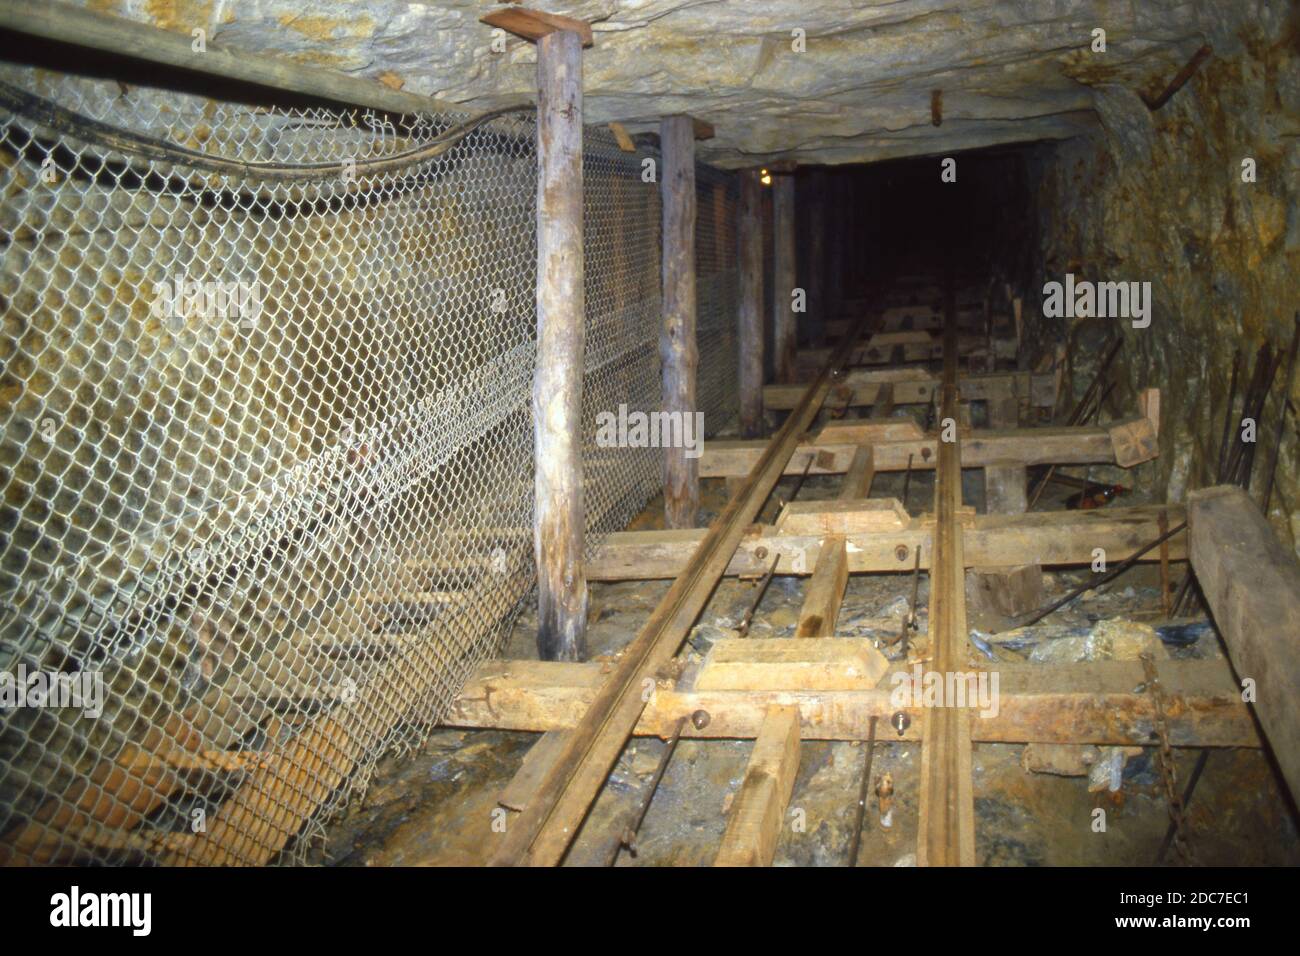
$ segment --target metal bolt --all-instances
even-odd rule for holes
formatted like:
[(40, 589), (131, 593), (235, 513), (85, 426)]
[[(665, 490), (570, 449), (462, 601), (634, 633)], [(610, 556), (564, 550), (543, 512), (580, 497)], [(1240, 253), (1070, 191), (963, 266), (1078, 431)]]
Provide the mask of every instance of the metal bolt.
[(697, 709), (691, 716), (691, 721), (696, 730), (701, 730), (708, 726), (711, 720), (710, 714), (706, 711), (702, 709)]
[(758, 546), (754, 552), (754, 556), (759, 560), (765, 559), (768, 555), (768, 549), (764, 546)]
[(894, 553), (898, 561), (904, 561), (908, 557), (909, 549), (904, 545), (901, 544), (895, 547)]
[(901, 738), (910, 725), (910, 718), (906, 712), (900, 711), (893, 714), (890, 720), (891, 726), (893, 726)]

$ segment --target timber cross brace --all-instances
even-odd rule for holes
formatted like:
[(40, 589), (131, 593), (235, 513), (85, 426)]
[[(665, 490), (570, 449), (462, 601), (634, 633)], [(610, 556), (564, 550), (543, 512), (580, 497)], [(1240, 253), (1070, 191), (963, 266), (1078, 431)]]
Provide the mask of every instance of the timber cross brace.
[[(1020, 410), (1055, 404), (1052, 378), (1015, 372), (958, 372), (965, 356), (989, 343), (964, 338), (955, 293), (936, 282), (931, 307), (885, 310), (845, 328), (804, 385), (767, 388), (768, 410), (790, 413), (770, 440), (710, 441), (699, 464), (702, 476), (729, 479), (728, 504), (709, 527), (614, 533), (606, 538), (586, 565), (590, 581), (672, 578), (671, 587), (631, 645), (606, 663), (491, 662), (481, 666), (448, 718), (449, 725), (543, 732), (543, 742), (508, 790), (512, 818), (491, 848), (492, 863), (555, 865), (562, 861), (628, 738), (635, 736), (754, 739), (754, 751), (716, 860), (722, 865), (771, 863), (798, 762), (799, 740), (866, 740), (875, 721), (893, 721), (899, 738), (922, 743), (918, 861), (932, 866), (975, 863), (971, 742), (1131, 745), (1150, 743), (1154, 716), (1136, 661), (1047, 666), (984, 661), (968, 640), (965, 578), (968, 569), (1020, 614), (1042, 599), (1041, 566), (1090, 566), (1101, 548), (1111, 562), (1159, 559), (1145, 550), (1163, 527), (1183, 519), (1178, 508), (1137, 507), (1026, 514), (1026, 466), (1042, 464), (1136, 464), (1151, 458), (1159, 426), (1156, 394), (1145, 394), (1137, 415), (1109, 427), (1019, 428)], [(835, 637), (836, 620), (850, 574), (913, 569), (930, 574), (929, 633), (923, 658), (891, 661), (870, 640)], [(718, 581), (727, 575), (756, 578), (774, 573), (808, 578), (797, 636), (816, 640), (722, 638), (694, 665), (684, 643)], [(1184, 704), (1169, 718), (1169, 734), (1178, 746), (1260, 746), (1225, 661), (1162, 664), (1162, 681)], [(993, 714), (920, 694), (900, 706), (895, 688), (907, 684), (912, 665), (979, 684), (994, 675), (999, 697)], [(940, 315), (937, 343), (923, 342), (913, 361), (943, 357), (939, 374), (918, 365), (884, 374), (869, 368), (875, 348), (904, 349), (916, 336), (889, 338), (888, 325), (903, 316)], [(906, 469), (936, 472), (934, 507), (914, 516), (898, 499), (870, 497), (875, 474)], [(754, 524), (782, 475), (845, 475), (836, 499), (784, 502), (774, 524)], [(976, 515), (961, 502), (962, 467), (987, 471), (988, 513)], [(928, 433), (911, 418), (879, 417), (881, 404), (935, 404), (939, 418)], [(857, 403), (873, 406), (868, 418), (830, 418), (810, 431), (820, 414)], [(985, 402), (997, 428), (970, 428), (970, 402)], [(1187, 558), (1185, 532), (1165, 541), (1164, 561)]]
[[(498, 865), (839, 862), (961, 866), (1029, 861), (1143, 863), (1143, 836), (1192, 863), (1195, 830), (1213, 862), (1296, 862), (1294, 800), (1300, 781), (1300, 593), (1294, 256), (1300, 244), (1284, 133), (1294, 127), (1295, 15), (1285, 0), (1217, 5), (1211, 19), (1174, 0), (1105, 36), (1128, 6), (1083, 0), (1012, 27), (1009, 1), (912, 0), (927, 16), (790, 0), (576, 4), (369, 1), (323, 20), (302, 0), (231, 4), (0, 0), (0, 367), (0, 865), (333, 863), (358, 815), (342, 813), (382, 774), (410, 772), (424, 744), (491, 756), (420, 806), (416, 841), (368, 828), (363, 836)], [(1056, 840), (1092, 811), (1117, 812), (1123, 839)], [(514, 777), (472, 778), (522, 756)], [(1210, 270), (1214, 282), (1184, 295), (1187, 275)], [(1211, 751), (1218, 766), (1190, 802)], [(1112, 136), (1118, 116), (1142, 135)]]

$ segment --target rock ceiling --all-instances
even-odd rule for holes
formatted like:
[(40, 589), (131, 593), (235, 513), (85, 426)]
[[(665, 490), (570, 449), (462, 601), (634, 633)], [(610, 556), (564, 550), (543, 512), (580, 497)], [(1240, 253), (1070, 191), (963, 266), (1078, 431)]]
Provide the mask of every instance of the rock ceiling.
[[(999, 143), (1070, 137), (1093, 125), (1096, 90), (1116, 86), (1156, 94), (1204, 42), (1224, 56), (1240, 46), (1239, 32), (1269, 5), (1255, 0), (582, 0), (533, 0), (531, 7), (591, 21), (596, 38), (584, 61), (587, 118), (592, 122), (622, 121), (633, 131), (653, 129), (660, 115), (688, 112), (715, 125), (716, 138), (700, 145), (703, 157), (723, 166), (780, 158), (837, 163), (946, 152)], [(478, 108), (515, 101), (534, 90), (535, 48), (512, 36), (502, 52), (492, 52), (492, 30), (477, 18), (498, 5), (475, 0), (422, 3), (373, 0), (87, 0), (93, 8), (183, 32), (204, 26), (213, 42), (231, 47), (284, 55)], [(931, 91), (942, 90), (942, 125), (931, 123)], [(1093, 29), (1106, 30), (1106, 53), (1092, 52)]]

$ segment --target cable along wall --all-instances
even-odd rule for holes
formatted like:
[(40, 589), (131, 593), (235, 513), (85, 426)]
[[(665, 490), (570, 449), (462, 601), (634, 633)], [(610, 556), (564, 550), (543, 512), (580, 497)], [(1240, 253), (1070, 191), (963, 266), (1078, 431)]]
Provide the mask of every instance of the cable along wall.
[[(151, 159), (0, 109), (0, 420), (0, 665), (12, 688), (35, 673), (87, 691), (80, 707), (33, 706), (31, 695), (6, 702), (0, 718), (0, 861), (260, 863), (300, 859), (311, 835), (367, 781), (379, 756), (419, 745), (477, 664), (496, 651), (533, 588), (531, 387), (535, 352), (535, 126), (529, 114), (502, 116), (428, 159), (375, 163), (433, 145), (465, 116), (390, 116), (366, 111), (257, 108), (4, 65), (0, 80), (88, 119), (174, 146), (252, 164), (338, 164), (338, 172), (292, 180), (201, 169), (169, 154)], [(588, 548), (632, 519), (661, 488), (660, 450), (596, 447), (594, 416), (603, 409), (659, 407), (659, 199), (636, 154), (621, 153), (605, 130), (588, 129), (584, 155), (587, 334), (584, 428)], [(710, 170), (711, 241), (701, 255), (701, 344), (734, 336), (734, 191), (728, 174)], [(701, 408), (711, 434), (734, 416), (734, 348), (700, 369)]]

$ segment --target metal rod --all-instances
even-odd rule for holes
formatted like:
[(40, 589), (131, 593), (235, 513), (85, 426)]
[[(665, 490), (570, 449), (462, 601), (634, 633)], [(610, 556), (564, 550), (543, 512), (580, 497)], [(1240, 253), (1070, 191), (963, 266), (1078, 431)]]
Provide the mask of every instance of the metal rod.
[(756, 593), (737, 630), (739, 634), (743, 636), (748, 633), (755, 613), (775, 572), (780, 559), (780, 553), (775, 555), (771, 566), (764, 575), (757, 588)]
[[(1203, 748), (1198, 754), (1196, 763), (1188, 780), (1183, 796), (1183, 810), (1185, 811), (1200, 777), (1206, 765), (1210, 752), (1210, 748)], [(1169, 848), (1172, 844), (1177, 831), (1177, 825), (1171, 821), (1168, 826), (1156, 859), (1157, 864), (1163, 862)]]
[(613, 866), (617, 861), (621, 850), (625, 847), (634, 858), (637, 854), (636, 839), (653, 798), (676, 748), (689, 717), (684, 715), (678, 721), (657, 766), (633, 821), (624, 831), (615, 847), (609, 865)]
[(865, 814), (866, 801), (869, 791), (869, 784), (872, 768), (876, 727), (878, 718), (874, 715), (869, 718), (869, 730), (866, 745), (865, 765), (861, 781), (854, 829), (850, 845), (847, 866), (856, 867)]
[(901, 652), (905, 656), (908, 649), (907, 639), (909, 630), (916, 630), (916, 609), (919, 591), (919, 566), (921, 554), (921, 544), (916, 547), (912, 583), (912, 588), (908, 611), (901, 622), (900, 633), (893, 639), (885, 642), (887, 646), (892, 647), (900, 643), (902, 644)]
[(803, 470), (798, 476), (789, 496), (788, 499), (784, 499), (777, 495), (777, 500), (783, 505), (793, 502), (798, 493), (801, 489), (803, 483), (808, 474), (817, 454), (814, 452), (810, 452), (806, 463)]
[(1151, 111), (1159, 110), (1166, 102), (1186, 84), (1201, 65), (1213, 52), (1211, 45), (1205, 44), (1196, 50), (1189, 60), (1170, 82), (1161, 94), (1153, 99), (1148, 98), (1143, 94), (1143, 100)]
[(1026, 616), (1015, 618), (1005, 626), (992, 633), (997, 633), (1033, 624), (1069, 603), (1085, 591), (1099, 587), (1113, 579), (1137, 562), (1139, 558), (1186, 528), (1187, 522), (1183, 521), (1130, 556), (1098, 580), (1087, 582), (1073, 589), (1061, 598)]

